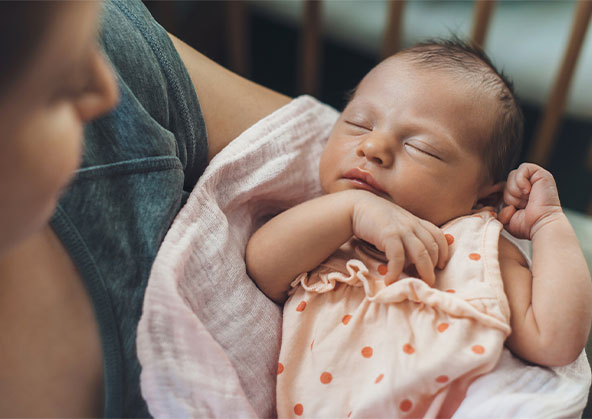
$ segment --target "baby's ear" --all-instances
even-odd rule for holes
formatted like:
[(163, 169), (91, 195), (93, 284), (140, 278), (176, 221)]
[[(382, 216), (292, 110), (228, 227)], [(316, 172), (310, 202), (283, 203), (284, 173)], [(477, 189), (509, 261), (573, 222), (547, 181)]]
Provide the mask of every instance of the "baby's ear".
[(506, 182), (499, 182), (494, 184), (488, 184), (482, 187), (479, 191), (478, 195), (478, 199), (474, 207), (476, 209), (488, 206), (496, 208), (503, 202), (503, 193)]

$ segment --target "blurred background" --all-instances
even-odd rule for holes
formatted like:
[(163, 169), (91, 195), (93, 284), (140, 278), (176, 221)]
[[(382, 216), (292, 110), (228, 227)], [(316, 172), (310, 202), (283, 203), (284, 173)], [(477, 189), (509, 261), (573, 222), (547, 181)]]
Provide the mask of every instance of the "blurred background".
[[(487, 18), (489, 25), (481, 43), (498, 68), (503, 70), (513, 81), (526, 118), (525, 142), (521, 160), (533, 160), (533, 144), (543, 114), (565, 58), (577, 15), (582, 15), (581, 5), (576, 0), (475, 2), (471, 1), (398, 1), (395, 8), (390, 0), (265, 0), (203, 1), (145, 1), (146, 5), (161, 25), (215, 61), (252, 80), (290, 96), (308, 93), (340, 110), (344, 107), (348, 93), (373, 66), (389, 53), (431, 37), (446, 37), (453, 33), (468, 40), (474, 35), (477, 3), (490, 3)], [(555, 175), (563, 206), (579, 213), (592, 214), (592, 30), (586, 30), (587, 23), (580, 31), (580, 47), (568, 78), (564, 110), (560, 109), (553, 142), (540, 163)]]

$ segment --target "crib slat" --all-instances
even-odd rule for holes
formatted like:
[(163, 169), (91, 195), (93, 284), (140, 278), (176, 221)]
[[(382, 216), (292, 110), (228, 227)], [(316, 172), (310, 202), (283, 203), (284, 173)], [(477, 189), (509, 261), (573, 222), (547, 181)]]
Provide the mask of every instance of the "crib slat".
[(587, 160), (586, 167), (588, 171), (592, 174), (592, 136), (589, 141), (588, 148), (587, 156)]
[(473, 19), (473, 26), (471, 34), (471, 39), (473, 43), (482, 47), (484, 46), (485, 41), (491, 19), (495, 5), (495, 0), (476, 0), (475, 3)]
[(304, 0), (303, 16), (300, 35), (300, 50), (299, 87), (300, 93), (309, 94), (315, 96), (319, 93), (320, 82), (319, 78), (321, 73), (320, 70), (321, 63), (320, 56), (321, 43), (320, 34), (321, 32), (322, 4), (320, 0)]
[(572, 77), (592, 13), (592, 0), (579, 0), (575, 11), (571, 34), (561, 67), (552, 89), (542, 117), (538, 123), (529, 152), (528, 159), (543, 166), (547, 165), (550, 155), (553, 150), (560, 121), (563, 114)]
[(403, 0), (391, 0), (387, 2), (388, 11), (387, 9), (387, 18), (383, 38), (381, 53), (383, 59), (389, 57), (399, 50), (401, 41), (402, 25), (402, 18), (405, 1)]
[(248, 31), (247, 27), (248, 21), (245, 8), (247, 3), (243, 0), (231, 0), (226, 2), (227, 28), (227, 47), (229, 52), (230, 68), (235, 72), (244, 76), (248, 76), (249, 66), (249, 58)]
[[(592, 176), (592, 138), (591, 136), (588, 143), (587, 158), (586, 167), (585, 169), (589, 176)], [(588, 215), (592, 215), (592, 196), (590, 196), (587, 211)]]

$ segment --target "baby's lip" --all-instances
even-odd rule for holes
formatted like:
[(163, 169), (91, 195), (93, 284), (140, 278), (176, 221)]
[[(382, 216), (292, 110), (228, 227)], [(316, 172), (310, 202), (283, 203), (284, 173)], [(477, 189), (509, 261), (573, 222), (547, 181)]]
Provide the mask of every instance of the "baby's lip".
[(350, 170), (345, 173), (344, 178), (351, 180), (359, 184), (363, 188), (380, 195), (385, 195), (387, 194), (376, 181), (370, 173), (359, 168), (355, 168)]

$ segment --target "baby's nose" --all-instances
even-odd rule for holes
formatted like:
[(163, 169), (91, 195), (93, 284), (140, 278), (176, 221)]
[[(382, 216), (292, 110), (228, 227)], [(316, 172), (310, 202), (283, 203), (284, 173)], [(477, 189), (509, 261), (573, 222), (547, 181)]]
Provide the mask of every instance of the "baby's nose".
[(361, 157), (365, 157), (369, 161), (383, 167), (388, 167), (392, 165), (394, 160), (393, 153), (391, 148), (389, 139), (379, 133), (373, 134), (360, 143), (356, 151), (356, 154)]

